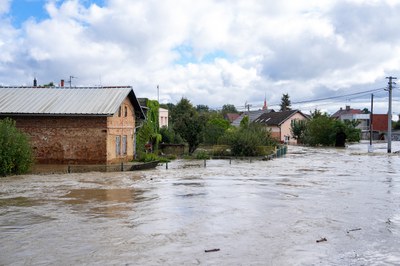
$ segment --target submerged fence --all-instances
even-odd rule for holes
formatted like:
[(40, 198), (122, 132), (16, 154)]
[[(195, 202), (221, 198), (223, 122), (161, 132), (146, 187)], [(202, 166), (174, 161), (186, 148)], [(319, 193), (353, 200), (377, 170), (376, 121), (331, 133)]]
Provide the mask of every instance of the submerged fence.
[[(164, 165), (158, 162), (143, 163), (133, 162), (116, 164), (102, 165), (39, 165), (35, 166), (31, 173), (34, 174), (52, 174), (75, 173), (98, 172), (113, 172), (134, 171), (139, 170), (154, 169), (158, 165)], [(251, 157), (237, 156), (211, 156), (210, 159), (216, 159), (229, 160), (229, 164), (231, 164), (233, 160), (238, 160), (251, 162), (259, 160), (269, 160), (282, 157), (287, 154), (287, 146), (281, 146), (275, 149), (274, 153), (266, 156)], [(196, 165), (196, 167), (206, 167), (208, 159), (204, 159), (202, 163)], [(164, 168), (169, 169), (169, 163), (167, 161)], [(187, 167), (186, 165), (181, 167)]]
[[(254, 161), (267, 160), (271, 160), (275, 158), (280, 158), (286, 155), (287, 153), (288, 148), (285, 144), (284, 146), (277, 147), (273, 153), (269, 155), (265, 156), (259, 156), (255, 157), (255, 156), (250, 157), (244, 156), (212, 156), (208, 159), (196, 160), (198, 161), (202, 161), (202, 163), (186, 164), (181, 166), (181, 168), (196, 167), (204, 167), (204, 169), (207, 165), (207, 160), (215, 159), (218, 160), (229, 160), (229, 164), (232, 164), (233, 159), (234, 160), (247, 161), (251, 163)], [(165, 164), (165, 168), (169, 170), (169, 164), (167, 161)]]

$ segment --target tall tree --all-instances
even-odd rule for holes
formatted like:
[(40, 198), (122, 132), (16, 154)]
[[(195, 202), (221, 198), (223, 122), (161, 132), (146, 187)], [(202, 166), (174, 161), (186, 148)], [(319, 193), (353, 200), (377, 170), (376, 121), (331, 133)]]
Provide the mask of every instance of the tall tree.
[(235, 106), (231, 104), (227, 104), (223, 105), (221, 112), (224, 117), (227, 113), (238, 113), (238, 112)]
[(204, 125), (203, 121), (196, 110), (187, 98), (182, 98), (178, 104), (175, 107), (171, 115), (171, 117), (173, 124), (173, 129), (188, 143), (189, 147), (189, 153), (192, 154), (196, 149), (201, 142)]
[(208, 106), (206, 105), (197, 105), (196, 108), (197, 111), (201, 113), (204, 112), (208, 112), (210, 111)]
[(222, 118), (216, 117), (213, 118), (210, 118), (206, 123), (204, 133), (204, 143), (214, 145), (218, 143), (218, 139), (225, 134), (225, 132), (230, 126), (230, 122)]
[(280, 111), (286, 111), (291, 110), (291, 103), (290, 98), (288, 93), (282, 95), (280, 107)]

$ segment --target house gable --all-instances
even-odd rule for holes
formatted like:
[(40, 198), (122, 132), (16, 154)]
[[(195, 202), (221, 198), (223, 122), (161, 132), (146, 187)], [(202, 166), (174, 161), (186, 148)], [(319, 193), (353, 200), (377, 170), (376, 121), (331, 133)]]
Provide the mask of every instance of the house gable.
[(282, 142), (297, 143), (293, 138), (291, 134), (291, 124), (293, 120), (305, 120), (309, 118), (298, 110), (289, 110), (291, 111), (286, 111), (270, 113), (263, 114), (253, 122), (259, 123), (264, 125), (271, 130), (272, 137), (273, 137)]

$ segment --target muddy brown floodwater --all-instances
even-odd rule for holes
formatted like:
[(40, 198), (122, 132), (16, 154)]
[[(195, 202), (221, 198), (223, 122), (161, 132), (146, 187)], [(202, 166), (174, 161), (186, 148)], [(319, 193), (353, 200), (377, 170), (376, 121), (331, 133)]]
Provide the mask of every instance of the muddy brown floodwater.
[[(367, 144), (357, 144), (344, 149), (320, 149), (297, 147), (289, 147), (289, 154), (284, 158), (267, 161), (245, 161), (209, 160), (205, 169), (202, 161), (176, 161), (151, 171), (46, 175), (27, 175), (0, 179), (0, 265), (361, 265), (400, 265), (400, 154), (385, 154), (383, 144), (375, 145), (376, 153), (367, 154)], [(400, 150), (399, 142), (394, 142), (392, 151)]]

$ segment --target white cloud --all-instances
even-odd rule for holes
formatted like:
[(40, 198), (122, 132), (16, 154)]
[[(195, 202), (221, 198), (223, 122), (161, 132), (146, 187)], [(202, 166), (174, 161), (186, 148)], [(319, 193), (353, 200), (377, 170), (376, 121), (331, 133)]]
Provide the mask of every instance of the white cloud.
[(5, 14), (3, 13), (8, 13), (9, 11), (11, 0), (1, 0), (0, 3), (0, 15)]
[(304, 0), (300, 1), (218, 0), (190, 1), (182, 0), (147, 1), (133, 0), (108, 0), (105, 6), (83, 5), (79, 0), (61, 1), (50, 1), (45, 5), (50, 18), (40, 21), (31, 19), (23, 24), (21, 29), (13, 28), (8, 18), (10, 1), (2, 0), (0, 4), (0, 84), (31, 84), (34, 72), (41, 83), (56, 82), (71, 75), (79, 77), (73, 82), (80, 85), (133, 85), (138, 96), (156, 98), (156, 86), (160, 85), (161, 101), (177, 102), (183, 95), (196, 104), (206, 104), (215, 107), (228, 103), (243, 105), (245, 101), (261, 106), (266, 92), (268, 103), (278, 103), (282, 93), (289, 93), (293, 102), (338, 94), (344, 94), (358, 90), (382, 87), (386, 85), (385, 75), (399, 75), (400, 39), (397, 27), (400, 23), (400, 4), (394, 0), (380, 1), (363, 0), (333, 1)]

